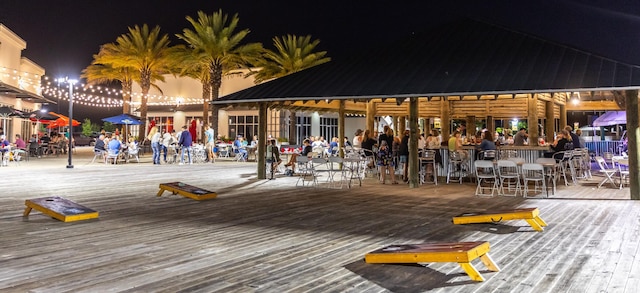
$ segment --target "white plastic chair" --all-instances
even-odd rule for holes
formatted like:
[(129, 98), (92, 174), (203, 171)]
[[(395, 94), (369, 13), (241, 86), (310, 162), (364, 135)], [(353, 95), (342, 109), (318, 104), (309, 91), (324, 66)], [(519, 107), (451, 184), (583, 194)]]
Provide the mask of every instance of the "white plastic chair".
[(528, 198), (529, 192), (529, 182), (534, 182), (534, 188), (533, 190), (534, 194), (539, 190), (541, 194), (546, 190), (546, 183), (545, 179), (544, 168), (542, 164), (534, 163), (525, 163), (522, 167), (522, 171), (524, 183), (524, 189), (523, 196)]
[(105, 156), (105, 151), (99, 150), (94, 150), (94, 156), (91, 162), (92, 163), (94, 163), (96, 159), (96, 158), (100, 158), (100, 160), (104, 163), (106, 163)]
[(127, 151), (127, 155), (129, 159), (134, 158), (136, 159), (137, 163), (139, 163), (139, 157), (138, 152), (139, 154), (139, 149), (138, 147), (134, 148), (130, 147)]
[(620, 181), (619, 188), (622, 189), (626, 180), (627, 184), (629, 180), (629, 162), (628, 158), (617, 158), (614, 162), (615, 165), (617, 165), (618, 171), (618, 173), (620, 177)]
[[(511, 160), (497, 160), (497, 170), (500, 181), (499, 185), (500, 189), (502, 195), (518, 196), (518, 192), (522, 192), (520, 182), (520, 174), (517, 163)], [(506, 188), (509, 193), (505, 192), (505, 183), (507, 184)], [(513, 193), (510, 192), (513, 188)], [(511, 187), (513, 183), (514, 187)]]
[(109, 150), (108, 149), (106, 158), (105, 160), (107, 163), (111, 161), (112, 159), (113, 163), (113, 164), (117, 164), (117, 161), (119, 157), (119, 154), (114, 150)]
[(306, 186), (308, 186), (311, 184), (315, 184), (315, 179), (314, 168), (310, 158), (305, 156), (300, 155), (296, 157), (296, 171), (299, 176), (296, 182), (296, 186), (305, 186), (305, 182), (310, 177), (312, 178), (312, 182), (309, 182)]
[(599, 183), (598, 188), (599, 188), (607, 182), (610, 182), (614, 188), (618, 188), (616, 185), (614, 180), (612, 176), (614, 176), (618, 171), (618, 169), (614, 168), (608, 168), (606, 164), (605, 159), (601, 156), (596, 156), (595, 158), (597, 163), (598, 163), (600, 169), (600, 173), (603, 173), (606, 177)]
[[(491, 193), (490, 196), (494, 196), (494, 193), (500, 194), (499, 180), (496, 174), (495, 166), (492, 161), (484, 160), (476, 160), (474, 163), (476, 176), (477, 180), (477, 186), (475, 194), (477, 196), (484, 196), (489, 195), (484, 192), (490, 189)], [(492, 186), (483, 186), (483, 183), (487, 183)]]

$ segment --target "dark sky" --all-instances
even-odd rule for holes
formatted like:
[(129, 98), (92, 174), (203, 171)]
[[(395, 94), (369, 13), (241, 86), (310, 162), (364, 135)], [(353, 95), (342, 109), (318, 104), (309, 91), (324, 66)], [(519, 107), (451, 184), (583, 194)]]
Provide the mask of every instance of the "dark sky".
[[(240, 18), (239, 28), (251, 30), (247, 42), (261, 42), (270, 49), (272, 37), (288, 34), (304, 35), (311, 34), (313, 38), (321, 40), (320, 48), (337, 62), (356, 51), (378, 45), (384, 45), (431, 26), (464, 17), (471, 17), (523, 31), (617, 60), (640, 65), (640, 1), (580, 0), (516, 1), (511, 0), (475, 1), (460, 0), (440, 1), (389, 1), (377, 0), (363, 1), (335, 0), (315, 1), (256, 0), (184, 1), (131, 0), (90, 1), (82, 0), (61, 1), (48, 0), (2, 0), (0, 6), (0, 22), (7, 26), (27, 42), (27, 48), (22, 54), (45, 68), (48, 77), (78, 77), (81, 70), (91, 62), (93, 54), (98, 52), (100, 45), (114, 41), (118, 36), (127, 32), (127, 27), (144, 24), (159, 25), (162, 31), (170, 36), (174, 45), (181, 42), (174, 36), (191, 25), (184, 18), (189, 15), (195, 18), (198, 10), (210, 13), (222, 9), (226, 14), (238, 13)], [(92, 109), (78, 109), (75, 114), (90, 113)], [(118, 115), (121, 109), (111, 109), (108, 114)], [(60, 107), (65, 109), (66, 105), (61, 103)]]

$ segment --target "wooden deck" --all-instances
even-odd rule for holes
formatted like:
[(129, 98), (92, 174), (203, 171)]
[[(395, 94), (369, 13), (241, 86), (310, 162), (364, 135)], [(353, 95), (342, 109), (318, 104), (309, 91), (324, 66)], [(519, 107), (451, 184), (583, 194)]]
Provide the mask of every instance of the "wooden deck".
[[(275, 180), (255, 180), (255, 164), (223, 161), (205, 165), (152, 165), (148, 155), (138, 164), (118, 165), (90, 164), (92, 154), (82, 149), (74, 158), (74, 169), (66, 169), (66, 158), (46, 158), (0, 168), (3, 188), (0, 194), (0, 292), (426, 292), (636, 292), (640, 286), (640, 202), (629, 200), (629, 189), (618, 190), (607, 186), (596, 190), (597, 181), (585, 182), (580, 186), (560, 187), (557, 194), (548, 199), (528, 199), (508, 197), (480, 198), (474, 196), (475, 184), (426, 185), (413, 190), (404, 185), (382, 185), (371, 179), (364, 180), (363, 186), (349, 189), (295, 188), (295, 177), (279, 177)], [(492, 272), (477, 264), (486, 282), (473, 282), (456, 263), (432, 263), (417, 265), (366, 264), (363, 259), (366, 253), (393, 244), (461, 241), (490, 241), (491, 255), (502, 271)], [(100, 219), (63, 223), (33, 210), (27, 219), (22, 217), (25, 199), (59, 195), (99, 212)], [(524, 220), (493, 224), (452, 225), (452, 217), (462, 213), (538, 206), (542, 218), (549, 224), (543, 232), (535, 232)], [(178, 195), (156, 196), (159, 183), (179, 181), (217, 192), (218, 198), (197, 202)]]

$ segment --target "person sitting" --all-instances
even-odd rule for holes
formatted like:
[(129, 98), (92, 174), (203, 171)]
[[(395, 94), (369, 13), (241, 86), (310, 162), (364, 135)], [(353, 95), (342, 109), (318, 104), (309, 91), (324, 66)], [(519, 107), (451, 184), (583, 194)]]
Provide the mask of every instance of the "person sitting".
[(94, 146), (94, 151), (99, 152), (97, 151), (104, 152), (106, 151), (106, 147), (104, 142), (105, 136), (104, 134), (101, 134), (97, 139)]
[(496, 151), (496, 145), (493, 141), (493, 135), (490, 131), (486, 131), (482, 133), (483, 138), (481, 142), (478, 147), (481, 152), (482, 153), (478, 153), (483, 155), (481, 159), (487, 160), (491, 160), (495, 159), (495, 155), (493, 156), (488, 156), (487, 157), (486, 152), (492, 150)]
[(32, 156), (40, 157), (40, 147), (38, 141), (37, 134), (32, 134), (31, 138), (29, 140), (29, 155)]
[(115, 153), (115, 154), (119, 154), (120, 150), (122, 146), (118, 138), (118, 136), (115, 136), (109, 141), (108, 146), (108, 150)]
[(573, 150), (573, 145), (570, 134), (567, 130), (561, 130), (561, 132), (557, 134), (556, 138), (550, 146), (551, 151), (544, 153), (544, 156), (548, 158), (555, 158), (557, 153), (565, 152), (563, 151), (568, 150)]
[(10, 151), (10, 144), (8, 140), (6, 140), (5, 135), (1, 135), (0, 138), (0, 152), (2, 155), (3, 158), (6, 152)]
[(236, 140), (233, 143), (234, 147), (235, 145), (235, 150), (234, 152), (241, 155), (242, 160), (247, 160), (247, 155), (248, 155), (247, 151), (244, 147), (243, 142), (242, 143), (243, 137), (240, 135), (238, 135)]
[(15, 140), (14, 144), (16, 148), (23, 150), (26, 150), (26, 145), (25, 141), (21, 138), (20, 134), (16, 134), (15, 136)]
[(338, 147), (338, 139), (337, 137), (333, 137), (330, 143), (326, 149), (325, 151), (327, 156), (332, 156), (336, 155)]
[(296, 153), (292, 154), (289, 161), (285, 166), (290, 166), (295, 172), (295, 164), (297, 161), (297, 157), (300, 155), (305, 156), (309, 156), (312, 152), (312, 147), (310, 142), (309, 139), (305, 139), (303, 142), (304, 147), (303, 148), (302, 152), (299, 154)]

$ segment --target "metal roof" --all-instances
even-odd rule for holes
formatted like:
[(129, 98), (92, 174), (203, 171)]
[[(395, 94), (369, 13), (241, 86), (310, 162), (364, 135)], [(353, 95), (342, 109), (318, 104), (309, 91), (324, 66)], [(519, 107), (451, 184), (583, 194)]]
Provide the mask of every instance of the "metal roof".
[(343, 60), (330, 62), (222, 97), (212, 103), (223, 104), (269, 101), (337, 99), (351, 99), (419, 97), (529, 93), (539, 93), (621, 89), (636, 89), (640, 87), (640, 67), (612, 60), (524, 33), (474, 20), (466, 19), (427, 30), (385, 47), (380, 46)]

